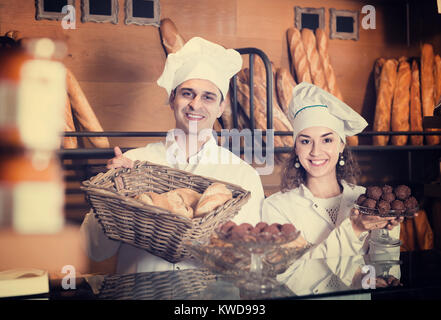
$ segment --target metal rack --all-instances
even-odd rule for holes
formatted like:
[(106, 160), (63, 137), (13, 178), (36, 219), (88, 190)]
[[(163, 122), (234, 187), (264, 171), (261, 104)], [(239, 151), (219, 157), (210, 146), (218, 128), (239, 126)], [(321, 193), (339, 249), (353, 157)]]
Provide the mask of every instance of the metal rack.
[[(250, 125), (251, 133), (255, 129), (253, 91), (254, 75), (253, 77), (255, 55), (258, 55), (264, 63), (266, 74), (267, 117), (267, 129), (273, 129), (273, 108), (272, 104), (273, 98), (273, 74), (270, 60), (264, 52), (256, 48), (238, 48), (237, 51), (242, 55), (248, 55), (249, 59), (249, 71), (250, 91), (249, 95), (250, 113)], [(382, 146), (361, 145), (349, 147), (350, 150), (357, 154), (371, 152), (403, 151), (407, 153), (408, 169), (407, 168), (408, 180), (412, 181), (412, 163), (415, 153), (428, 152), (434, 152), (437, 157), (441, 157), (441, 145), (431, 146), (414, 146), (410, 145), (402, 146)], [(113, 157), (113, 149), (81, 148), (76, 149), (63, 149), (59, 150), (59, 155), (61, 159), (107, 159)], [(165, 137), (168, 132), (123, 132), (108, 131), (104, 132), (66, 132), (65, 137)], [(377, 135), (386, 135), (390, 136), (395, 135), (441, 135), (440, 132), (417, 131), (395, 132), (386, 131), (384, 132), (362, 132), (358, 136), (363, 137)], [(237, 95), (237, 75), (232, 78), (231, 85), (232, 110), (234, 127), (238, 129), (238, 111), (239, 109)], [(292, 151), (292, 147), (275, 147), (274, 153), (288, 153)], [(280, 131), (275, 131), (274, 136), (292, 135), (292, 132)], [(126, 151), (131, 148), (127, 148), (121, 147), (122, 151)], [(267, 131), (262, 131), (264, 136)], [(218, 136), (222, 133), (217, 132)]]

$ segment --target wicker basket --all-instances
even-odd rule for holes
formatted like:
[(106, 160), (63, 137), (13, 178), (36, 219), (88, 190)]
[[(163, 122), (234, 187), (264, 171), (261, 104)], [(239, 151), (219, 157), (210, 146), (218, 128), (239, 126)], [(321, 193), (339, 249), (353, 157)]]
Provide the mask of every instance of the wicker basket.
[[(190, 256), (184, 242), (194, 240), (207, 240), (215, 229), (220, 225), (233, 218), (250, 197), (250, 192), (245, 190), (238, 186), (220, 181), (196, 175), (180, 170), (147, 162), (136, 161), (132, 169), (121, 168), (109, 170), (83, 182), (82, 188), (86, 193), (86, 198), (92, 207), (107, 237), (141, 248), (172, 263), (176, 263)], [(162, 193), (179, 188), (189, 188), (201, 193), (214, 182), (222, 182), (232, 191), (233, 198), (213, 211), (202, 217), (190, 219), (155, 206), (148, 205), (134, 199), (136, 195), (146, 192)]]

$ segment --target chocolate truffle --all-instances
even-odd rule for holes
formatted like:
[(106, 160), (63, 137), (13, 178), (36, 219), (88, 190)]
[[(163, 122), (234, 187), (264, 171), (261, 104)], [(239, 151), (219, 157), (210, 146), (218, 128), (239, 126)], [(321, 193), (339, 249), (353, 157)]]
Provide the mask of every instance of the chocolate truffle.
[(356, 202), (358, 205), (363, 205), (363, 202), (368, 198), (363, 194), (359, 196)]
[(394, 194), (395, 193), (383, 193), (383, 196), (382, 194), (381, 199), (389, 203), (395, 200), (396, 198)]
[(231, 221), (229, 221), (222, 225), (222, 226), (220, 230), (222, 233), (226, 234), (230, 232), (232, 228), (236, 226), (236, 223), (230, 220)]
[(288, 236), (296, 231), (296, 229), (293, 224), (283, 224), (281, 230), (282, 234), (285, 234), (283, 235)]
[(396, 196), (399, 200), (405, 200), (409, 197), (411, 193), (411, 189), (408, 186), (404, 185), (400, 185), (395, 188), (394, 192)]
[(392, 193), (393, 191), (393, 187), (389, 185), (384, 185), (382, 188), (383, 194)]
[(415, 197), (411, 196), (406, 200), (405, 199), (404, 205), (407, 210), (411, 210), (417, 208), (418, 204), (418, 203)]
[(256, 224), (255, 228), (259, 230), (259, 232), (265, 229), (268, 225), (266, 222), (260, 222)]
[(371, 209), (375, 209), (376, 207), (376, 201), (373, 199), (367, 198), (369, 199), (367, 199), (363, 202), (363, 206)]
[(380, 187), (376, 186), (371, 186), (373, 187), (368, 187), (367, 190), (366, 195), (370, 198), (375, 200), (379, 200), (382, 194), (382, 189)]
[(378, 212), (383, 215), (388, 213), (390, 211), (391, 207), (390, 203), (384, 200), (380, 200), (377, 205)]
[(391, 209), (394, 210), (401, 212), (403, 212), (405, 211), (405, 207), (403, 201), (399, 200), (394, 200), (391, 204)]

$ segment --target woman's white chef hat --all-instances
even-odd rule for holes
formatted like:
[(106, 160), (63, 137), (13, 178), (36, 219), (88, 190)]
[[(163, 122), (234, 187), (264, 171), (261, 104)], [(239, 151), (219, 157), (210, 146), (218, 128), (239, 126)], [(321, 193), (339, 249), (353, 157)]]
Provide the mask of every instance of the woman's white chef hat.
[(233, 49), (226, 49), (220, 45), (211, 42), (199, 37), (194, 37), (187, 42), (178, 52), (169, 54), (166, 61), (163, 73), (157, 81), (158, 85), (166, 89), (169, 96), (174, 89), (186, 80), (193, 79), (200, 79), (209, 80), (219, 88), (225, 98), (227, 94), (230, 80), (242, 67), (242, 59), (239, 53)]
[(365, 119), (361, 116), (349, 106), (328, 92), (310, 83), (303, 82), (294, 87), (293, 91), (293, 95), (288, 108), (289, 109), (288, 116), (293, 126), (293, 136), (295, 141), (297, 134), (303, 130), (310, 127), (321, 126), (329, 128), (336, 132), (341, 138), (344, 143), (346, 140), (346, 136), (353, 136), (362, 131), (368, 124)]

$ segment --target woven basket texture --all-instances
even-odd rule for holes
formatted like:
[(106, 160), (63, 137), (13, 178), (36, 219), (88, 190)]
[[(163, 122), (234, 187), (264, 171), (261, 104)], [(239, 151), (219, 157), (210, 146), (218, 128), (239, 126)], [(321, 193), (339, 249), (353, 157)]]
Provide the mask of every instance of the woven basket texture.
[[(125, 168), (112, 169), (104, 173), (100, 173), (90, 179), (83, 182), (82, 189), (86, 194), (86, 198), (93, 209), (98, 220), (108, 238), (124, 242), (145, 250), (172, 263), (176, 263), (190, 256), (184, 242), (195, 240), (206, 241), (218, 226), (233, 218), (250, 197), (250, 192), (236, 185), (190, 173), (185, 171), (151, 163), (146, 161), (136, 161), (133, 168), (129, 169)], [(155, 206), (148, 205), (133, 198), (138, 194), (149, 192), (161, 193), (180, 188), (189, 188), (201, 193), (214, 182), (224, 183), (232, 192), (233, 198), (204, 216), (191, 219)]]

